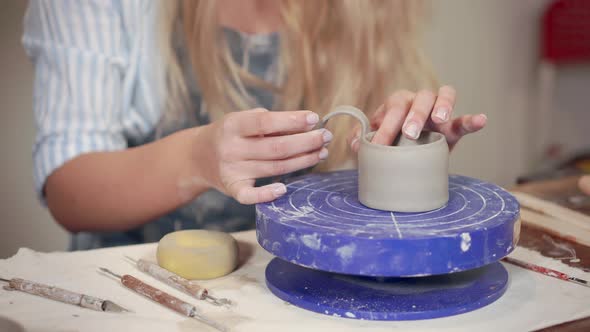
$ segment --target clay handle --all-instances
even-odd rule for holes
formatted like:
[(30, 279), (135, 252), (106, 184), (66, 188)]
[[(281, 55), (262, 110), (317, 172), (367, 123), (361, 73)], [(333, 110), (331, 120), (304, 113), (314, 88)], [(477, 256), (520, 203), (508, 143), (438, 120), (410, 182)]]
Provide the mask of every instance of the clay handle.
[(370, 130), (370, 122), (366, 115), (359, 109), (353, 106), (346, 105), (342, 105), (337, 107), (331, 112), (324, 116), (322, 120), (321, 127), (325, 127), (326, 124), (329, 119), (337, 115), (348, 115), (352, 116), (358, 120), (361, 124), (361, 139), (366, 140), (366, 135)]
[(197, 298), (203, 301), (208, 293), (207, 290), (194, 283), (171, 272), (161, 267), (154, 263), (141, 259), (137, 263), (138, 269), (154, 277), (170, 286)]
[(10, 280), (9, 285), (8, 284), (9, 289), (16, 290), (38, 296), (64, 303), (79, 306), (98, 311), (104, 311), (104, 301), (101, 299), (73, 292), (63, 289), (17, 278)]
[(185, 316), (190, 317), (194, 317), (196, 313), (196, 308), (193, 306), (173, 296), (155, 288), (130, 275), (124, 275), (121, 279), (122, 284), (135, 292)]

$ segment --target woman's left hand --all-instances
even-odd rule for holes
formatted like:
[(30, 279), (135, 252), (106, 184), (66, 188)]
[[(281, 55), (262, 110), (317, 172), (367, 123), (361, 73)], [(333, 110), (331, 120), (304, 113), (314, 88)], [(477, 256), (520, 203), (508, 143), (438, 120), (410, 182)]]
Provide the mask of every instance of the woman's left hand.
[[(401, 129), (405, 136), (411, 139), (417, 139), (423, 129), (443, 133), (451, 150), (464, 135), (478, 131), (486, 125), (487, 118), (484, 114), (463, 116), (452, 119), (452, 114), (456, 98), (456, 90), (450, 86), (442, 86), (436, 94), (428, 90), (423, 90), (416, 93), (405, 90), (398, 91), (391, 95), (377, 110), (371, 118), (371, 128), (377, 131), (372, 140), (373, 143), (391, 145)], [(358, 137), (360, 130), (356, 130), (350, 144), (353, 151), (357, 152), (359, 147)]]

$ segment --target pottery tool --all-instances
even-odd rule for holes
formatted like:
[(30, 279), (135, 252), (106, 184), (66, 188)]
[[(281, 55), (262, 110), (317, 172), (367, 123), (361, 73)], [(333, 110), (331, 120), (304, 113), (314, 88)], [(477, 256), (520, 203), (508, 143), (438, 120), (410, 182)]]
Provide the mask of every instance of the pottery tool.
[(167, 293), (147, 284), (136, 278), (130, 275), (120, 275), (113, 272), (106, 268), (100, 267), (99, 270), (118, 279), (122, 285), (136, 293), (141, 295), (172, 310), (185, 316), (193, 318), (220, 331), (228, 331), (225, 327), (199, 313), (196, 307)]
[(110, 301), (87, 295), (77, 293), (56, 287), (46, 285), (39, 283), (18, 278), (8, 279), (0, 278), (0, 280), (9, 284), (3, 288), (6, 290), (13, 291), (19, 291), (64, 303), (91, 309), (96, 311), (122, 313), (130, 311)]
[(193, 281), (190, 281), (175, 274), (161, 267), (154, 263), (142, 259), (136, 260), (128, 256), (124, 256), (130, 261), (141, 271), (165, 283), (170, 286), (179, 290), (199, 300), (207, 300), (207, 302), (219, 306), (228, 306), (232, 304), (230, 300), (223, 298), (219, 299), (210, 295), (207, 289), (200, 286)]
[(577, 278), (558, 271), (537, 265), (516, 259), (510, 257), (506, 257), (502, 260), (525, 269), (540, 273), (547, 276), (553, 277), (558, 279), (575, 283), (583, 286), (590, 287), (589, 281), (583, 279)]
[(357, 171), (339, 172), (310, 174), (293, 180), (287, 184), (287, 193), (275, 201), (257, 205), (257, 240), (264, 249), (277, 257), (266, 267), (266, 283), (270, 290), (278, 297), (297, 306), (320, 313), (348, 318), (372, 320), (401, 320), (435, 318), (463, 313), (485, 306), (503, 295), (507, 287), (508, 275), (506, 268), (498, 261), (514, 250), (520, 231), (519, 204), (511, 194), (496, 185), (463, 176), (449, 176), (449, 202), (440, 209), (417, 213), (400, 213), (369, 209), (358, 201)]

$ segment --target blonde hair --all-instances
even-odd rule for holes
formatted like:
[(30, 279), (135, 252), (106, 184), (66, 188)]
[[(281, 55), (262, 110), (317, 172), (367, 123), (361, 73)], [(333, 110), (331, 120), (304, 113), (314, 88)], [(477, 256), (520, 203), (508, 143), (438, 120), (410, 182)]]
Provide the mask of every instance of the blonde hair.
[[(436, 82), (419, 46), (422, 20), (425, 8), (422, 0), (325, 0), (319, 1), (281, 0), (281, 11), (283, 23), (279, 64), (282, 85), (276, 86), (257, 77), (246, 71), (233, 60), (226, 41), (221, 35), (217, 18), (217, 2), (208, 0), (183, 0), (182, 13), (185, 38), (199, 87), (212, 120), (218, 119), (228, 112), (256, 107), (245, 91), (246, 86), (262, 87), (274, 92), (276, 97), (275, 110), (291, 110), (306, 109), (324, 115), (337, 105), (347, 104), (356, 106), (370, 115), (394, 90), (402, 88), (407, 89), (432, 88)], [(345, 117), (339, 117), (330, 122), (330, 128), (336, 137), (330, 147), (330, 158), (322, 166), (326, 169), (337, 168), (350, 158), (346, 138), (351, 129), (352, 120)], [(168, 79), (169, 91), (179, 91), (186, 94), (186, 87), (177, 79)], [(168, 62), (173, 76), (178, 67), (169, 55)], [(169, 110), (164, 118), (174, 117), (174, 111)], [(180, 98), (177, 93), (169, 95), (169, 99)], [(166, 24), (173, 24), (171, 18)]]

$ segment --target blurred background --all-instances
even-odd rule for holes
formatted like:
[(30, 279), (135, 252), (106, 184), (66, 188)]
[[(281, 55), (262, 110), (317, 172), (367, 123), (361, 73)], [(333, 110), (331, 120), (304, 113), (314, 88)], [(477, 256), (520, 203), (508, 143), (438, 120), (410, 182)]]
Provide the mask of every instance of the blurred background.
[[(482, 132), (467, 138), (458, 145), (451, 158), (451, 172), (479, 178), (507, 187), (514, 185), (518, 178), (535, 177), (538, 172), (553, 168), (569, 158), (590, 149), (590, 112), (588, 100), (590, 93), (590, 64), (578, 63), (551, 64), (541, 60), (540, 44), (542, 15), (551, 0), (433, 0), (432, 13), (425, 41), (425, 47), (441, 81), (455, 86), (458, 91), (457, 114), (484, 113), (488, 115), (488, 125)], [(19, 247), (28, 247), (41, 251), (64, 250), (67, 245), (67, 233), (60, 228), (37, 200), (33, 190), (31, 150), (35, 132), (32, 111), (33, 70), (21, 46), (22, 20), (27, 1), (17, 0), (4, 0), (0, 17), (0, 63), (2, 67), (0, 79), (0, 93), (2, 108), (0, 115), (0, 150), (2, 154), (0, 169), (0, 259), (13, 255)]]

